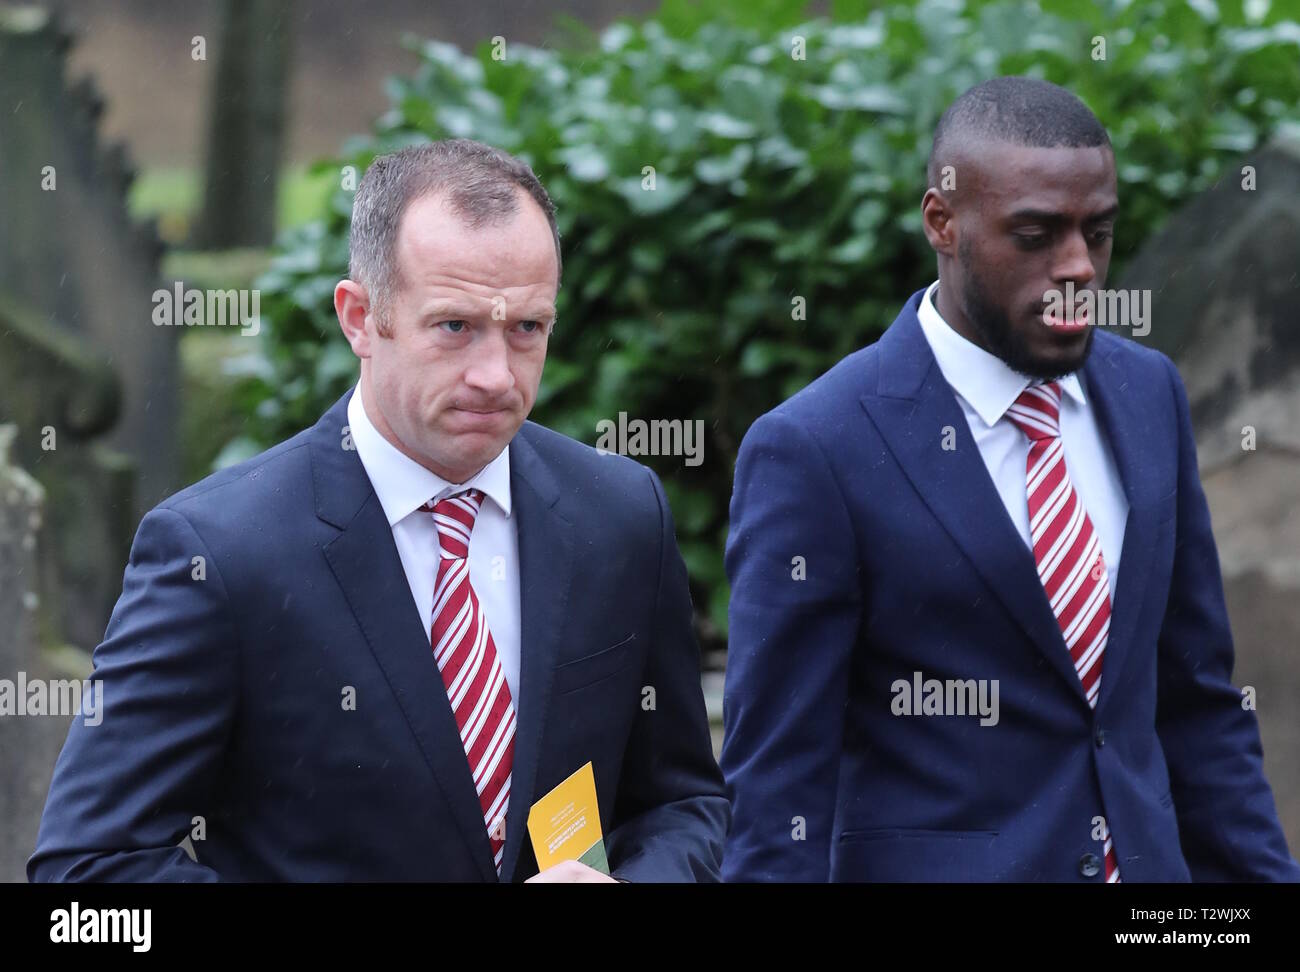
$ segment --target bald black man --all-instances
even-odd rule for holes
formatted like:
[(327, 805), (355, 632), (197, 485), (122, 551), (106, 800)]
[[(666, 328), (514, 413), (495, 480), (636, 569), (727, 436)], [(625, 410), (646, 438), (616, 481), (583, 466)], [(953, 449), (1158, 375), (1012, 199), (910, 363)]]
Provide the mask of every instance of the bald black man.
[(722, 766), (734, 817), (723, 860), (723, 879), (749, 881), (1079, 881), (1298, 880), (1264, 775), (1257, 720), (1230, 681), (1234, 652), (1183, 383), (1168, 358), (1097, 325), (1118, 205), (1114, 154), (1104, 128), (1077, 97), (1047, 82), (1000, 77), (969, 90), (948, 109), (936, 130), (923, 206), (924, 232), (938, 256), (939, 281), (912, 296), (878, 343), (857, 352), (750, 427), (736, 465), (726, 566), (732, 587)]

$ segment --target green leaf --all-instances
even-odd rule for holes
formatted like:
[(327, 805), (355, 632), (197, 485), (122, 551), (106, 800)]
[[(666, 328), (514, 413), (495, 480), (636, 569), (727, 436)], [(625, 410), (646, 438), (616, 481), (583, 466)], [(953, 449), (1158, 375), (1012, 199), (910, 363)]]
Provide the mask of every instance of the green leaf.
[[(377, 155), (457, 133), (495, 144), (529, 162), (552, 197), (562, 235), (565, 270), (555, 328), (531, 419), (591, 444), (597, 421), (614, 416), (697, 418), (706, 424), (705, 462), (687, 468), (679, 457), (644, 457), (666, 483), (704, 632), (726, 629), (727, 588), (722, 559), (736, 448), (754, 420), (888, 327), (905, 296), (933, 280), (934, 256), (923, 234), (919, 206), (933, 130), (944, 109), (967, 87), (1002, 72), (1045, 78), (1077, 93), (1107, 126), (1115, 149), (1124, 210), (1110, 275), (1176, 209), (1274, 136), (1300, 137), (1300, 36), (1296, 0), (1243, 4), (1242, 0), (911, 0), (907, 2), (768, 0), (666, 0), (656, 12), (593, 32), (569, 26), (564, 42), (543, 47), (511, 42), (507, 61), (494, 62), (485, 43), (469, 55), (442, 41), (407, 38), (416, 68), (386, 83), (389, 103), (372, 128), (311, 167), (330, 188), (321, 217), (283, 233), (259, 282), (264, 326), (238, 398), (241, 434), (219, 458), (243, 457), (310, 426), (355, 375), (356, 362), (332, 312), (332, 290), (347, 268), (352, 194), (336, 182), (343, 164), (363, 171)], [(1107, 37), (1107, 60), (1091, 60), (1092, 37)], [(793, 298), (803, 298), (806, 320), (793, 318)], [(803, 59), (795, 58), (794, 37), (803, 38)]]
[(729, 181), (738, 177), (745, 171), (753, 156), (753, 149), (747, 144), (740, 144), (735, 146), (727, 156), (702, 159), (696, 163), (695, 173), (699, 181), (708, 184), (717, 184)]

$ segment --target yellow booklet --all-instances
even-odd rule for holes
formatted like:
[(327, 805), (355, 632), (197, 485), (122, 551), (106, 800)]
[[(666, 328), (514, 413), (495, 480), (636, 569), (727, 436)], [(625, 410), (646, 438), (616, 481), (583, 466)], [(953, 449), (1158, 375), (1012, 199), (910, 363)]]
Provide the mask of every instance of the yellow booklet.
[(592, 765), (589, 761), (530, 807), (528, 827), (539, 869), (543, 871), (565, 860), (576, 860), (605, 874), (610, 874), (603, 841)]

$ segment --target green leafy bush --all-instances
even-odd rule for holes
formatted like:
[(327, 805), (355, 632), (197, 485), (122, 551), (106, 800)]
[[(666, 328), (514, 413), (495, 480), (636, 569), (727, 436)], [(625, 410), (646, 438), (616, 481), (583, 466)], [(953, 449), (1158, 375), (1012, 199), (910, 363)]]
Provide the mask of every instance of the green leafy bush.
[[(422, 61), (414, 77), (390, 79), (391, 107), (368, 136), (355, 139), (317, 172), (362, 171), (375, 155), (408, 143), (449, 136), (476, 137), (524, 157), (534, 167), (557, 203), (566, 264), (557, 324), (534, 419), (594, 445), (599, 421), (618, 417), (702, 419), (707, 437), (703, 465), (687, 468), (680, 458), (645, 459), (664, 476), (708, 645), (725, 638), (727, 590), (722, 564), (733, 460), (752, 419), (882, 332), (908, 294), (933, 279), (936, 264), (920, 230), (919, 204), (931, 131), (944, 107), (969, 86), (997, 74), (1031, 74), (1065, 85), (1083, 98), (1107, 125), (1118, 152), (1123, 212), (1117, 231), (1116, 269), (1178, 203), (1212, 183), (1228, 163), (1295, 118), (1300, 96), (1300, 27), (1282, 3), (1250, 22), (1240, 2), (966, 2), (926, 0), (869, 11), (849, 2), (835, 5), (835, 18), (801, 22), (803, 5), (772, 0), (706, 8), (674, 0), (645, 23), (622, 22), (559, 50), (510, 45), (500, 61), (487, 43), (473, 57), (443, 43), (411, 41)], [(242, 388), (248, 435), (225, 450), (226, 461), (303, 429), (348, 387), (357, 367), (332, 314), (331, 289), (344, 273), (351, 192), (338, 190), (326, 218), (286, 234), (261, 285), (267, 330), (265, 374)], [(1098, 35), (1106, 40), (1106, 60), (1093, 60)]]

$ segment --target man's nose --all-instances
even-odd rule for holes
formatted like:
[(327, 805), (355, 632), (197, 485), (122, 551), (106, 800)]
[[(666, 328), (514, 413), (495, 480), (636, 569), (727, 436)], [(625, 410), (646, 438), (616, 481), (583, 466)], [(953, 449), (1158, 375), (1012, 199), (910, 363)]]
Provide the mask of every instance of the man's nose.
[(465, 384), (491, 395), (502, 395), (514, 386), (514, 377), (510, 367), (509, 350), (504, 334), (498, 333), (488, 333), (473, 348), (472, 359), (465, 373)]
[(1094, 279), (1095, 271), (1088, 243), (1082, 232), (1071, 232), (1066, 235), (1061, 247), (1054, 255), (1053, 279), (1059, 282), (1072, 281), (1079, 285), (1087, 285)]

